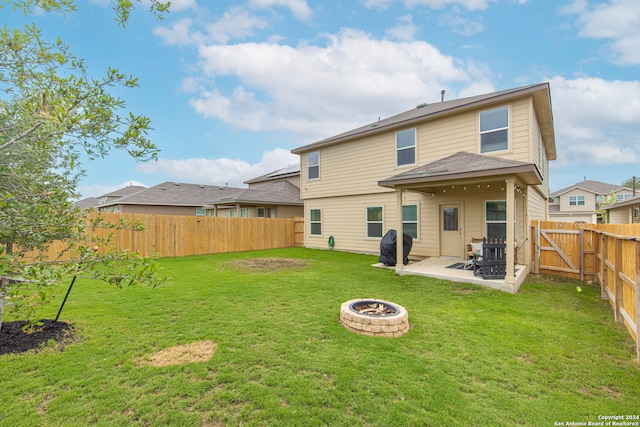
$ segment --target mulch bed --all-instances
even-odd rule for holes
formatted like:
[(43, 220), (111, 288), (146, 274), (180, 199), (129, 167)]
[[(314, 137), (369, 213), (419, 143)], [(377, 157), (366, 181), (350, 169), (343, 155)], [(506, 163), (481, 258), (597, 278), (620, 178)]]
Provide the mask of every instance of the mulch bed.
[(64, 343), (68, 341), (73, 335), (73, 327), (69, 324), (65, 322), (55, 322), (52, 320), (44, 319), (40, 321), (44, 324), (37, 327), (36, 331), (29, 333), (22, 330), (26, 323), (25, 321), (3, 322), (0, 331), (0, 355), (11, 353), (23, 353), (28, 351), (42, 349), (51, 339), (60, 345), (60, 350), (64, 349)]

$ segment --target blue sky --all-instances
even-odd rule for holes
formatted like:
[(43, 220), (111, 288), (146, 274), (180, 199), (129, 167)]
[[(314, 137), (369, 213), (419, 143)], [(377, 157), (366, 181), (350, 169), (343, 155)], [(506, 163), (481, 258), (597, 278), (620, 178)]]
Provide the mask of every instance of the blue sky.
[[(244, 181), (299, 161), (289, 150), (415, 107), (418, 103), (438, 101), (444, 88), (447, 100), (542, 82), (550, 82), (558, 159), (551, 162), (551, 191), (557, 190), (586, 179), (618, 184), (640, 173), (640, 5), (637, 0), (564, 0), (238, 0), (232, 1), (172, 0), (172, 12), (161, 22), (139, 6), (126, 29), (116, 25), (109, 0), (78, 1), (78, 11), (65, 16), (42, 14), (29, 15), (26, 20), (40, 26), (49, 41), (60, 36), (77, 56), (85, 58), (91, 72), (98, 78), (109, 66), (139, 78), (139, 89), (114, 89), (132, 112), (148, 116), (152, 122), (151, 140), (162, 150), (157, 162), (141, 164), (114, 150), (108, 158), (84, 164), (88, 174), (79, 187), (83, 197), (98, 196), (131, 183), (151, 186), (166, 181), (242, 186)], [(25, 18), (6, 8), (2, 10), (3, 20), (10, 25), (21, 24)]]

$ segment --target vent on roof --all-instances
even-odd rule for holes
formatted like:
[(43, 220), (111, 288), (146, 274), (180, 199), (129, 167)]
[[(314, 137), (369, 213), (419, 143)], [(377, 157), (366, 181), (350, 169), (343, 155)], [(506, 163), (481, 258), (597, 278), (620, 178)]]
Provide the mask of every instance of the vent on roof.
[(182, 184), (178, 183), (174, 183), (175, 186), (179, 186)]
[(428, 103), (424, 102), (426, 103), (423, 103), (416, 105), (416, 108), (422, 108), (428, 105)]

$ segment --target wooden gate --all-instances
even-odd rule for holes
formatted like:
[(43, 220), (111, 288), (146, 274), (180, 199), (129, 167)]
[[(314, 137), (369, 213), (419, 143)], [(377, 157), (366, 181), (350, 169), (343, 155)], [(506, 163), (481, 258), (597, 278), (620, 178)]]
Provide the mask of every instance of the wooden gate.
[(565, 223), (554, 223), (552, 228), (549, 224), (542, 222), (532, 226), (532, 253), (534, 257), (534, 273), (555, 274), (561, 273), (562, 276), (576, 279), (582, 281), (595, 281), (595, 263), (596, 259), (595, 254), (596, 237), (593, 230), (581, 228), (579, 224)]

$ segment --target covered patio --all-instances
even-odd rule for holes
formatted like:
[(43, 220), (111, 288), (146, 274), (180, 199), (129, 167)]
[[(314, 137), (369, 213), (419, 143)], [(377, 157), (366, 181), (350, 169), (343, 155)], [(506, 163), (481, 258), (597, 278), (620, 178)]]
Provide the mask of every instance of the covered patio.
[(429, 277), (456, 282), (468, 283), (515, 294), (526, 277), (525, 265), (514, 265), (515, 275), (513, 284), (504, 279), (500, 280), (483, 279), (481, 276), (475, 276), (473, 268), (468, 269), (448, 268), (453, 265), (466, 263), (464, 259), (453, 257), (432, 257), (423, 260), (415, 261), (411, 261), (401, 269), (397, 269), (393, 266), (386, 266), (381, 263), (374, 264), (375, 267), (394, 269), (398, 275), (415, 275)]
[[(421, 253), (427, 259), (405, 265), (399, 262), (395, 268), (397, 274), (415, 274), (477, 284), (514, 293), (518, 290), (529, 270), (526, 260), (530, 258), (526, 225), (528, 221), (528, 203), (526, 199), (529, 188), (543, 183), (541, 176), (535, 164), (489, 156), (461, 152), (378, 182), (380, 186), (394, 189), (396, 194), (396, 211), (401, 213), (405, 200), (405, 195), (411, 193), (420, 195), (424, 218), (432, 227), (424, 234), (431, 237), (413, 245), (430, 246), (429, 253)], [(487, 280), (474, 276), (473, 271), (447, 268), (450, 264), (466, 262), (464, 245), (470, 242), (472, 237), (502, 238), (506, 245), (506, 274), (502, 280)], [(486, 200), (496, 201), (504, 207), (499, 225), (489, 223)], [(402, 239), (398, 239), (397, 250), (397, 259), (402, 259)], [(403, 220), (400, 214), (395, 218), (397, 230), (403, 229)], [(449, 221), (444, 212), (453, 212), (454, 220)]]

